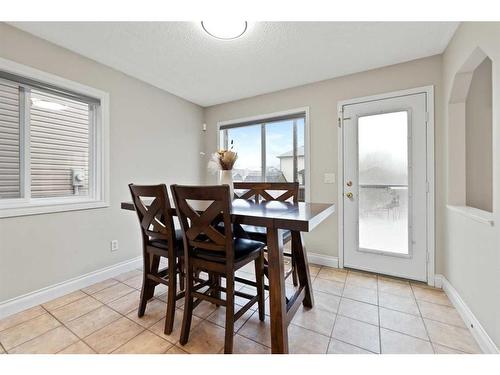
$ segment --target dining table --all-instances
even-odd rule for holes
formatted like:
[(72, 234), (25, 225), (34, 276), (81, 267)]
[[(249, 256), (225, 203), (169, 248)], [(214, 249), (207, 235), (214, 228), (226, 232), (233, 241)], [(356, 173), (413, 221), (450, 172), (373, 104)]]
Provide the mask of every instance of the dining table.
[[(303, 233), (311, 231), (327, 218), (335, 212), (335, 204), (329, 203), (324, 203), (268, 201), (259, 201), (240, 199), (233, 199), (231, 207), (231, 219), (234, 224), (265, 227), (267, 232), (267, 257), (268, 264), (267, 274), (269, 286), (270, 323), (271, 335), (271, 352), (285, 354), (289, 352), (288, 339), (288, 327), (300, 305), (310, 308), (314, 306), (314, 299), (306, 251), (303, 240)], [(291, 245), (298, 276), (298, 286), (292, 296), (288, 297), (286, 293), (285, 282), (285, 266), (283, 254), (283, 230), (289, 230), (291, 234)], [(135, 211), (133, 202), (121, 202), (121, 209)], [(170, 212), (173, 216), (177, 215), (173, 201), (172, 200)]]

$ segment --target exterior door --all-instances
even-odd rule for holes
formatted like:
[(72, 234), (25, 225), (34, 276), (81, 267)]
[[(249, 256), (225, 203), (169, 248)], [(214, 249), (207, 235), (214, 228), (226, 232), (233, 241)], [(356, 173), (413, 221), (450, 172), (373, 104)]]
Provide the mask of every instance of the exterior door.
[(377, 100), (367, 101), (343, 106), (343, 195), (344, 266), (369, 271), (423, 281), (427, 281), (427, 159), (426, 92)]

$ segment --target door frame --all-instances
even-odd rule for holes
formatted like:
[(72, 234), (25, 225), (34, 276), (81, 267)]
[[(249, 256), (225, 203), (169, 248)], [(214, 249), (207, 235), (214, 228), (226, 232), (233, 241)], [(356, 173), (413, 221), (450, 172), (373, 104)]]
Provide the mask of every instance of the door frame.
[(427, 216), (426, 220), (427, 240), (427, 284), (431, 286), (435, 286), (435, 173), (435, 163), (434, 136), (435, 123), (434, 114), (434, 85), (430, 85), (409, 89), (401, 90), (385, 93), (339, 101), (337, 104), (338, 122), (337, 121), (338, 129), (337, 135), (338, 147), (338, 192), (337, 199), (339, 216), (338, 217), (338, 238), (339, 260), (339, 269), (344, 267), (344, 205), (343, 201), (344, 175), (343, 129), (344, 123), (343, 118), (343, 108), (348, 105), (358, 104), (373, 101), (424, 93), (426, 94), (426, 122), (427, 126), (426, 137), (426, 146), (427, 194)]

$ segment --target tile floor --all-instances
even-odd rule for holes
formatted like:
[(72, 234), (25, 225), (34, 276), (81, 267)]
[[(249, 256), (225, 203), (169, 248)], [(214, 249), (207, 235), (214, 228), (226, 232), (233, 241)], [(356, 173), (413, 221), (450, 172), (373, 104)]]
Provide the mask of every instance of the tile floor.
[[(366, 354), (373, 353), (479, 353), (480, 349), (446, 296), (441, 290), (430, 288), (422, 284), (354, 271), (341, 270), (311, 265), (315, 304), (313, 309), (299, 309), (289, 328), (290, 353), (297, 353)], [(175, 354), (198, 353), (219, 353), (223, 351), (224, 337), (224, 309), (204, 302), (195, 311), (189, 342), (184, 347), (178, 343), (182, 313), (183, 301), (178, 301), (173, 334), (163, 335), (166, 293), (166, 287), (157, 287), (154, 300), (149, 302), (145, 316), (139, 319), (136, 314), (141, 283), (141, 270), (134, 270), (19, 313), (0, 321), (0, 353), (83, 353), (158, 353)], [(255, 310), (249, 310), (235, 325), (234, 353), (270, 353), (269, 317), (261, 323)], [(253, 266), (242, 269), (241, 274), (251, 278)], [(293, 292), (293, 286), (288, 284), (289, 293)], [(238, 283), (237, 288), (249, 288)]]

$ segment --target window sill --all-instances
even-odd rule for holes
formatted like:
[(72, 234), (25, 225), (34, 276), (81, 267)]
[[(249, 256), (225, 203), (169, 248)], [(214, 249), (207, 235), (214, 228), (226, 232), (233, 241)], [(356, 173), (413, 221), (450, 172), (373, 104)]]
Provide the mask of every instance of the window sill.
[(456, 212), (466, 217), (478, 222), (492, 226), (494, 226), (494, 217), (493, 213), (467, 206), (461, 206), (447, 205), (447, 208), (452, 211)]
[(110, 206), (109, 202), (100, 200), (78, 200), (69, 202), (66, 200), (59, 200), (49, 199), (51, 200), (36, 202), (32, 202), (9, 206), (0, 207), (0, 218), (17, 217), (21, 216), (45, 214), (52, 213), (72, 211), (92, 209), (109, 207)]

